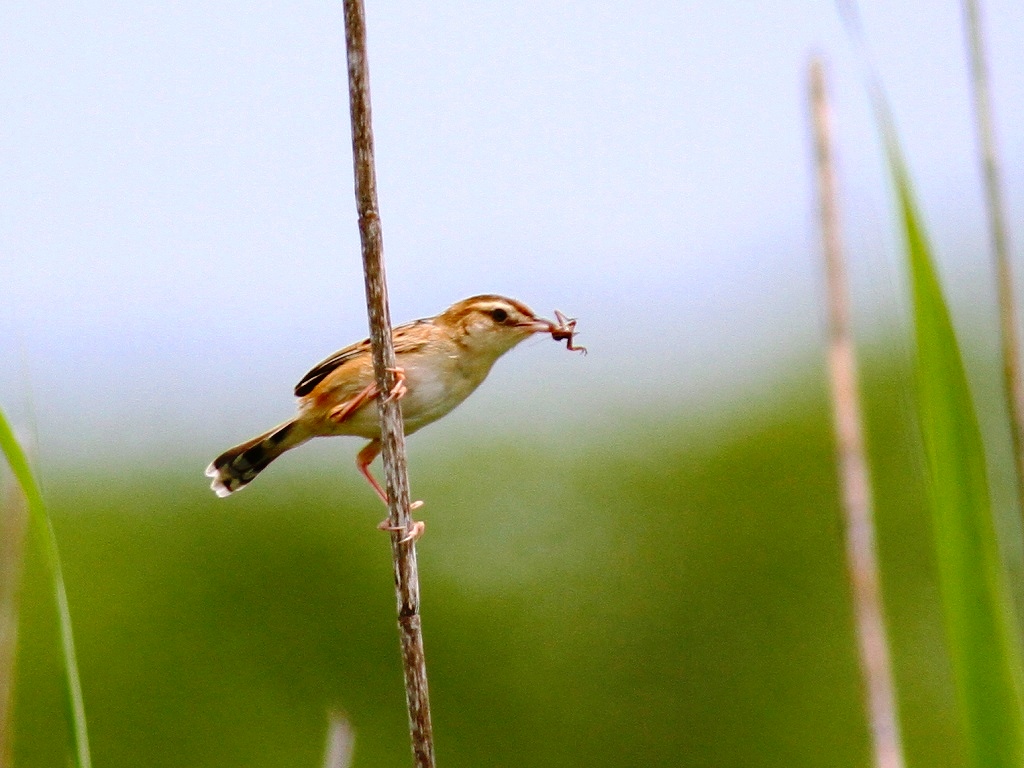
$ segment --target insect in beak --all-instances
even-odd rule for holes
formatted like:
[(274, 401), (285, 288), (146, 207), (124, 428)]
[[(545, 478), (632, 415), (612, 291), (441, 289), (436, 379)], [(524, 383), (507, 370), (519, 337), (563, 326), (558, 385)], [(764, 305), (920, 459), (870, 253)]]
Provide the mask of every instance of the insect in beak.
[(586, 347), (577, 346), (573, 344), (577, 320), (566, 316), (559, 311), (555, 310), (556, 321), (539, 319), (530, 323), (522, 324), (535, 333), (550, 333), (553, 339), (557, 341), (566, 340), (568, 351), (579, 351), (586, 355)]

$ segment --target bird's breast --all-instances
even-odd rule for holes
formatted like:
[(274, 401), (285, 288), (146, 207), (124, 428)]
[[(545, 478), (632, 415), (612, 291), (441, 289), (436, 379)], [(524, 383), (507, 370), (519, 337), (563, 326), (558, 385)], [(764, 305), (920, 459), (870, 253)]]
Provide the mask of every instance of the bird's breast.
[(405, 368), (406, 376), (407, 392), (401, 401), (403, 416), (408, 434), (444, 416), (465, 400), (482, 382), (483, 377), (471, 376), (456, 366), (440, 365), (412, 365)]

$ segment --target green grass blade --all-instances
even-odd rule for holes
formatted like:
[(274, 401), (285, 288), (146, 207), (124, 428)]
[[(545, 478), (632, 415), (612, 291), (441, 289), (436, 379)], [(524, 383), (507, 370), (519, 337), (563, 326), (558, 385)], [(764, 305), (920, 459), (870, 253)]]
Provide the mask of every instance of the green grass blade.
[(1015, 621), (998, 546), (989, 494), (983, 443), (951, 317), (940, 284), (885, 94), (869, 55), (855, 0), (837, 0), (837, 7), (856, 54), (882, 134), (898, 204), (912, 286), (920, 426), (927, 458), (929, 497), (942, 603), (953, 674), (971, 767), (982, 768), (1020, 768), (1024, 763), (1024, 711), (1020, 651)]
[(65, 668), (66, 696), (73, 750), (78, 768), (91, 768), (91, 762), (82, 692), (74, 645), (70, 615), (56, 540), (40, 489), (26, 457), (2, 411), (0, 411), (0, 446), (26, 498), (30, 521), (44, 555), (45, 562), (53, 579), (54, 593), (58, 614)]
[(1024, 722), (1021, 693), (1020, 651), (998, 546), (989, 495), (984, 447), (957, 340), (892, 122), (883, 103), (877, 105), (886, 140), (889, 165), (898, 202), (912, 284), (920, 420), (926, 454), (938, 570), (955, 683), (972, 765), (986, 768), (1020, 768), (1024, 763)]

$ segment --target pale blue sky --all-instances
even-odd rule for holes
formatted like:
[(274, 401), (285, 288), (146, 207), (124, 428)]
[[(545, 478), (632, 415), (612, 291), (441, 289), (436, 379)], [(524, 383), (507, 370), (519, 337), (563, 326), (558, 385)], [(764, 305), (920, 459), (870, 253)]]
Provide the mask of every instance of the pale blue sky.
[[(653, 360), (655, 391), (681, 400), (734, 389), (751, 376), (804, 354), (820, 335), (819, 280), (809, 171), (804, 78), (810, 53), (823, 52), (831, 63), (859, 311), (866, 318), (896, 303), (900, 272), (883, 253), (892, 245), (888, 199), (877, 140), (849, 48), (830, 2), (661, 2), (369, 3), (369, 43), (385, 245), (395, 320), (432, 314), (458, 298), (481, 292), (506, 292), (548, 314), (555, 307), (577, 316), (591, 355), (580, 361), (551, 344), (530, 344), (503, 362), (462, 418), (514, 418), (517, 392), (547, 397), (553, 414), (569, 395), (584, 399), (634, 403), (646, 395)], [(203, 451), (262, 428), (291, 413), (290, 387), (314, 361), (366, 333), (354, 212), (340, 3), (95, 1), (81, 5), (35, 0), (3, 3), (0, 15), (0, 402), (23, 421), (34, 411), (43, 448), (72, 449), (98, 440), (109, 447), (189, 440)], [(895, 110), (929, 223), (950, 276), (984, 282), (986, 273), (951, 261), (977, 246), (983, 222), (969, 113), (959, 2), (926, 0), (862, 2), (869, 40)], [(1024, 220), (1024, 3), (1001, 0), (984, 3), (1013, 222)]]

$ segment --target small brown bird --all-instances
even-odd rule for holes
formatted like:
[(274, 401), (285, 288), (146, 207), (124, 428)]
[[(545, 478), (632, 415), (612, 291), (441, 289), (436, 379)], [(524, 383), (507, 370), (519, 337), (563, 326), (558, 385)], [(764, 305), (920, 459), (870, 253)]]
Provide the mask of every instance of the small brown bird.
[[(499, 357), (535, 333), (550, 333), (555, 340), (567, 340), (567, 349), (586, 351), (573, 345), (575, 322), (556, 312), (557, 322), (538, 318), (527, 306), (513, 299), (495, 295), (481, 295), (459, 301), (435, 317), (413, 321), (392, 329), (398, 380), (389, 397), (400, 400), (407, 436), (444, 416), (461, 403), (481, 384)], [(253, 439), (227, 450), (210, 464), (205, 474), (213, 479), (211, 487), (222, 498), (246, 486), (277, 457), (314, 437), (344, 435), (365, 437), (371, 441), (357, 454), (357, 466), (386, 505), (386, 494), (369, 470), (381, 449), (376, 385), (369, 340), (364, 340), (336, 352), (309, 371), (293, 390), (298, 399), (298, 416)]]

